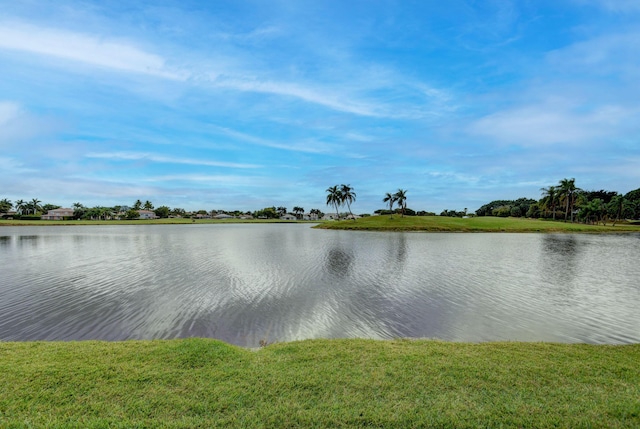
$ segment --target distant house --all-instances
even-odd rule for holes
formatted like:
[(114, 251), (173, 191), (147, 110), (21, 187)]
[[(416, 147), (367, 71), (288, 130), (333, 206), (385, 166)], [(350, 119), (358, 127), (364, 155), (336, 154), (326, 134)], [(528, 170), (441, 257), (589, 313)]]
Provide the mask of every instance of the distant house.
[(65, 218), (69, 218), (74, 216), (74, 209), (70, 208), (59, 208), (57, 209), (49, 210), (47, 214), (41, 216), (41, 219), (46, 220), (64, 220)]
[(221, 213), (214, 216), (214, 219), (228, 219), (233, 218), (235, 217), (224, 213)]
[(13, 217), (18, 213), (15, 211), (11, 211), (0, 213), (0, 218), (13, 219)]
[(324, 215), (322, 219), (325, 220), (339, 220), (339, 216), (336, 214), (332, 213), (328, 213)]
[(312, 221), (317, 221), (318, 219), (318, 214), (314, 213), (303, 214), (303, 220)]
[(139, 219), (156, 219), (159, 217), (157, 216), (156, 216), (155, 212), (148, 210), (138, 210), (139, 216), (138, 220)]
[(295, 215), (291, 214), (285, 214), (281, 216), (280, 215), (280, 220), (294, 221), (298, 219), (297, 218)]
[(250, 220), (255, 218), (253, 216), (249, 214), (244, 214), (246, 215), (242, 215), (241, 214), (240, 219), (245, 220)]

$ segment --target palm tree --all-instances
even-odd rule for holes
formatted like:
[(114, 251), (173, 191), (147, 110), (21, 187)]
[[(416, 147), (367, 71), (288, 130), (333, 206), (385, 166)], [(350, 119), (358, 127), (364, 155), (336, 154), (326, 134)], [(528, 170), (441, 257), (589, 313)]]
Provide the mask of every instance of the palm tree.
[(145, 211), (146, 210), (150, 211), (154, 209), (154, 207), (152, 203), (148, 200), (146, 201), (145, 202), (143, 207)]
[(615, 226), (616, 222), (621, 219), (625, 206), (627, 202), (623, 195), (615, 195), (612, 199), (608, 205), (609, 213), (610, 215), (615, 216), (613, 223), (613, 226)]
[(390, 216), (390, 218), (392, 218), (393, 210), (393, 204), (395, 203), (396, 199), (396, 198), (395, 194), (392, 194), (387, 192), (384, 199), (383, 198), (383, 202), (388, 203), (389, 203), (389, 209), (391, 213)]
[(560, 181), (558, 187), (559, 193), (561, 197), (565, 202), (566, 206), (565, 215), (565, 223), (571, 211), (571, 222), (573, 222), (573, 207), (575, 203), (575, 194), (580, 189), (575, 186), (575, 178), (567, 179), (565, 178)]
[(326, 192), (328, 193), (326, 200), (326, 205), (332, 205), (335, 207), (337, 216), (336, 219), (339, 219), (338, 207), (342, 204), (342, 197), (341, 192), (337, 185), (327, 188)]
[(5, 199), (0, 200), (0, 212), (5, 213), (10, 211), (13, 206), (12, 202), (9, 200), (5, 198)]
[(29, 204), (33, 211), (33, 214), (36, 215), (36, 213), (41, 207), (39, 204), (42, 202), (36, 198), (33, 198)]
[(406, 206), (406, 201), (407, 197), (406, 196), (407, 190), (398, 189), (398, 190), (394, 195), (395, 199), (402, 210), (402, 217), (404, 217), (405, 210)]
[(300, 219), (302, 218), (301, 214), (304, 214), (304, 208), (297, 206), (296, 205), (293, 209), (294, 214), (295, 213), (297, 218)]
[(352, 187), (349, 185), (342, 184), (340, 189), (341, 203), (347, 205), (351, 217), (355, 222), (355, 218), (351, 212), (350, 205), (351, 203), (355, 202), (356, 198), (356, 194)]
[(19, 214), (22, 214), (26, 207), (26, 202), (21, 199), (15, 202), (16, 211), (17, 210)]
[(558, 201), (558, 189), (554, 186), (550, 186), (546, 188), (541, 188), (543, 194), (542, 204), (546, 209), (551, 208), (553, 215), (553, 220), (557, 219), (556, 218), (556, 213), (555, 209)]
[(134, 203), (133, 210), (141, 210), (142, 206), (142, 202), (139, 199)]

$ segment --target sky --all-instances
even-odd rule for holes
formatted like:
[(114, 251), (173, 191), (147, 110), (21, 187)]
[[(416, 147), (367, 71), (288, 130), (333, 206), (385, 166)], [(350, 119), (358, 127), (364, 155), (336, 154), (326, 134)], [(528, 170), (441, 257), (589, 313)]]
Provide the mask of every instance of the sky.
[(540, 189), (571, 177), (581, 189), (626, 192), (640, 187), (640, 1), (634, 0), (312, 0), (158, 0), (154, 1), (0, 0), (0, 198), (31, 200), (68, 207), (77, 201), (87, 206), (132, 205), (138, 199), (173, 208), (250, 211), (273, 206), (316, 208), (326, 212), (326, 188), (347, 183), (356, 191), (353, 213), (369, 213), (384, 207), (384, 193), (406, 189), (408, 208), (430, 211), (476, 209), (494, 199), (540, 198)]

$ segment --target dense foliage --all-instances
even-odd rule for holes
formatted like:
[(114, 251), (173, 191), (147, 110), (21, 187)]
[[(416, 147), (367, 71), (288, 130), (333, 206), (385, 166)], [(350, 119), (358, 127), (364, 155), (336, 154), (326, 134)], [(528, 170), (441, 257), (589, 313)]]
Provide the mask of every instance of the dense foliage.
[(623, 219), (640, 219), (640, 188), (623, 195), (614, 191), (600, 190), (584, 190), (575, 186), (575, 179), (563, 179), (556, 185), (542, 188), (542, 197), (538, 201), (526, 198), (520, 198), (516, 200), (496, 200), (482, 206), (476, 212), (477, 216), (522, 217), (552, 219), (562, 219), (566, 221), (579, 221), (585, 223), (615, 223)]

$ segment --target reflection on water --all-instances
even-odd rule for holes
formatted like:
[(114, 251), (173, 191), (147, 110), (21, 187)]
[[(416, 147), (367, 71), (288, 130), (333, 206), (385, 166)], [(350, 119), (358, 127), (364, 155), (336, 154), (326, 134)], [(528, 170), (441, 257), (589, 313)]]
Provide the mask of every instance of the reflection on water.
[(325, 260), (326, 270), (335, 276), (343, 278), (348, 276), (350, 267), (353, 261), (353, 255), (346, 251), (338, 247), (332, 247), (327, 250)]
[(605, 343), (640, 342), (639, 284), (640, 235), (442, 234), (318, 231), (303, 225), (147, 225), (141, 226), (37, 227), (4, 227), (0, 239), (0, 340), (152, 339), (196, 336), (217, 338), (243, 346), (256, 347), (261, 341), (272, 342), (311, 338), (361, 337), (372, 338), (425, 337), (464, 341), (512, 340)]
[(545, 264), (544, 268), (541, 272), (545, 283), (556, 287), (565, 288), (569, 287), (576, 276), (576, 270), (579, 264), (579, 256), (580, 248), (577, 235), (565, 234), (549, 234), (543, 236), (543, 251), (541, 255)]

